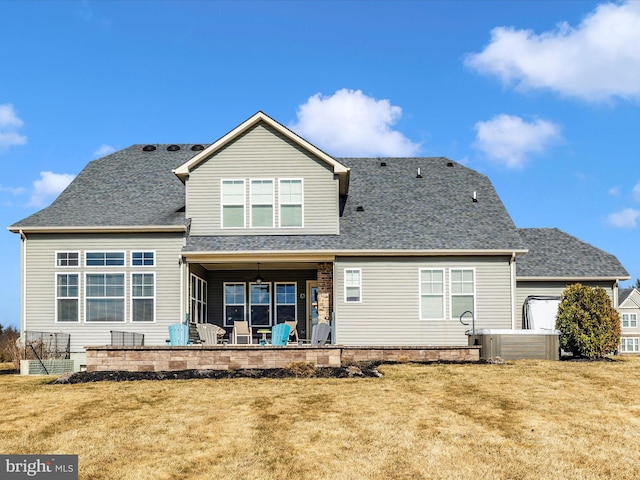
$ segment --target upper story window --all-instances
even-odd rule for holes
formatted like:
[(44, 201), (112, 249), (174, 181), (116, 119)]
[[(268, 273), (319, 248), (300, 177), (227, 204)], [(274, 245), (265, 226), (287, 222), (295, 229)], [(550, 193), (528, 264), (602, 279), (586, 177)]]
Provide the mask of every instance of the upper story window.
[(420, 319), (444, 319), (444, 270), (440, 269), (420, 269)]
[(361, 293), (362, 286), (361, 269), (345, 269), (345, 302), (350, 303), (361, 303)]
[(303, 184), (302, 179), (281, 179), (279, 182), (279, 197), (280, 227), (303, 227)]
[(222, 180), (221, 200), (222, 210), (222, 228), (245, 228), (245, 180)]
[(621, 315), (622, 327), (625, 328), (637, 328), (638, 324), (637, 323), (637, 315), (634, 313), (625, 313)]
[(75, 267), (79, 266), (79, 252), (56, 252), (56, 267)]
[(274, 189), (273, 180), (269, 179), (262, 180), (259, 179), (255, 180), (251, 180), (251, 227), (273, 227), (274, 221)]
[(132, 251), (131, 254), (131, 266), (154, 266), (155, 262), (155, 252), (151, 251)]
[(85, 257), (85, 262), (86, 266), (90, 267), (95, 266), (101, 267), (106, 266), (125, 266), (125, 252), (86, 252)]

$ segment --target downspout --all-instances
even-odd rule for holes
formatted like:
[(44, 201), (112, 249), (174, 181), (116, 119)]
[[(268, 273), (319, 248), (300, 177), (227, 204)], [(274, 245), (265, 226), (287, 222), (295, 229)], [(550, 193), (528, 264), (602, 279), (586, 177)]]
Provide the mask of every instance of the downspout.
[(515, 321), (515, 314), (516, 292), (516, 254), (517, 253), (513, 252), (510, 261), (511, 287), (511, 312), (512, 330), (516, 330)]
[(24, 347), (26, 342), (25, 334), (26, 330), (26, 317), (27, 295), (27, 237), (21, 228), (19, 232), (21, 239), (22, 280), (21, 289), (22, 289), (21, 296), (22, 302), (21, 309), (20, 332), (20, 337), (19, 337), (22, 347)]
[(613, 286), (613, 302), (614, 308), (618, 309), (619, 303), (619, 280), (615, 280)]

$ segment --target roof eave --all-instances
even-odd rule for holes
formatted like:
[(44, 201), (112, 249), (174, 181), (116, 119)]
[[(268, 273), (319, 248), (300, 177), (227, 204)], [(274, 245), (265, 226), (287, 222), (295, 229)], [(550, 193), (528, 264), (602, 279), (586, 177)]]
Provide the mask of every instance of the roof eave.
[(570, 282), (581, 281), (622, 281), (630, 279), (630, 275), (622, 276), (624, 275), (616, 276), (568, 276), (564, 277), (556, 276), (522, 276), (516, 275), (516, 281), (560, 281), (565, 282), (572, 281)]
[(13, 233), (106, 233), (137, 233), (156, 232), (160, 233), (173, 232), (185, 232), (188, 228), (184, 225), (141, 225), (137, 226), (132, 226), (10, 226), (6, 228)]

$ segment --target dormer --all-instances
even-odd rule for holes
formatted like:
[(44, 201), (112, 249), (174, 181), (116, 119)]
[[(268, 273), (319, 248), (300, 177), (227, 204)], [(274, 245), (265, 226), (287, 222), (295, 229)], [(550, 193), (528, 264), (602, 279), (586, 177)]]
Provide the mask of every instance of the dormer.
[(174, 170), (185, 185), (186, 197), (186, 216), (191, 219), (191, 235), (256, 235), (339, 234), (339, 198), (347, 194), (349, 179), (349, 169), (324, 152), (300, 137), (262, 112), (258, 112), (250, 118)]

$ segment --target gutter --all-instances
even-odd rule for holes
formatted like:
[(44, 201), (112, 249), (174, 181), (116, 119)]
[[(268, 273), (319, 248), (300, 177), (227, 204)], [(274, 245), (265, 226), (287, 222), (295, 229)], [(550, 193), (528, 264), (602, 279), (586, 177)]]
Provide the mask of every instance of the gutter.
[(163, 232), (187, 232), (187, 225), (142, 225), (140, 226), (53, 226), (15, 227), (11, 226), (6, 228), (13, 233), (20, 233), (26, 231), (29, 233), (139, 233), (150, 232), (154, 233)]

